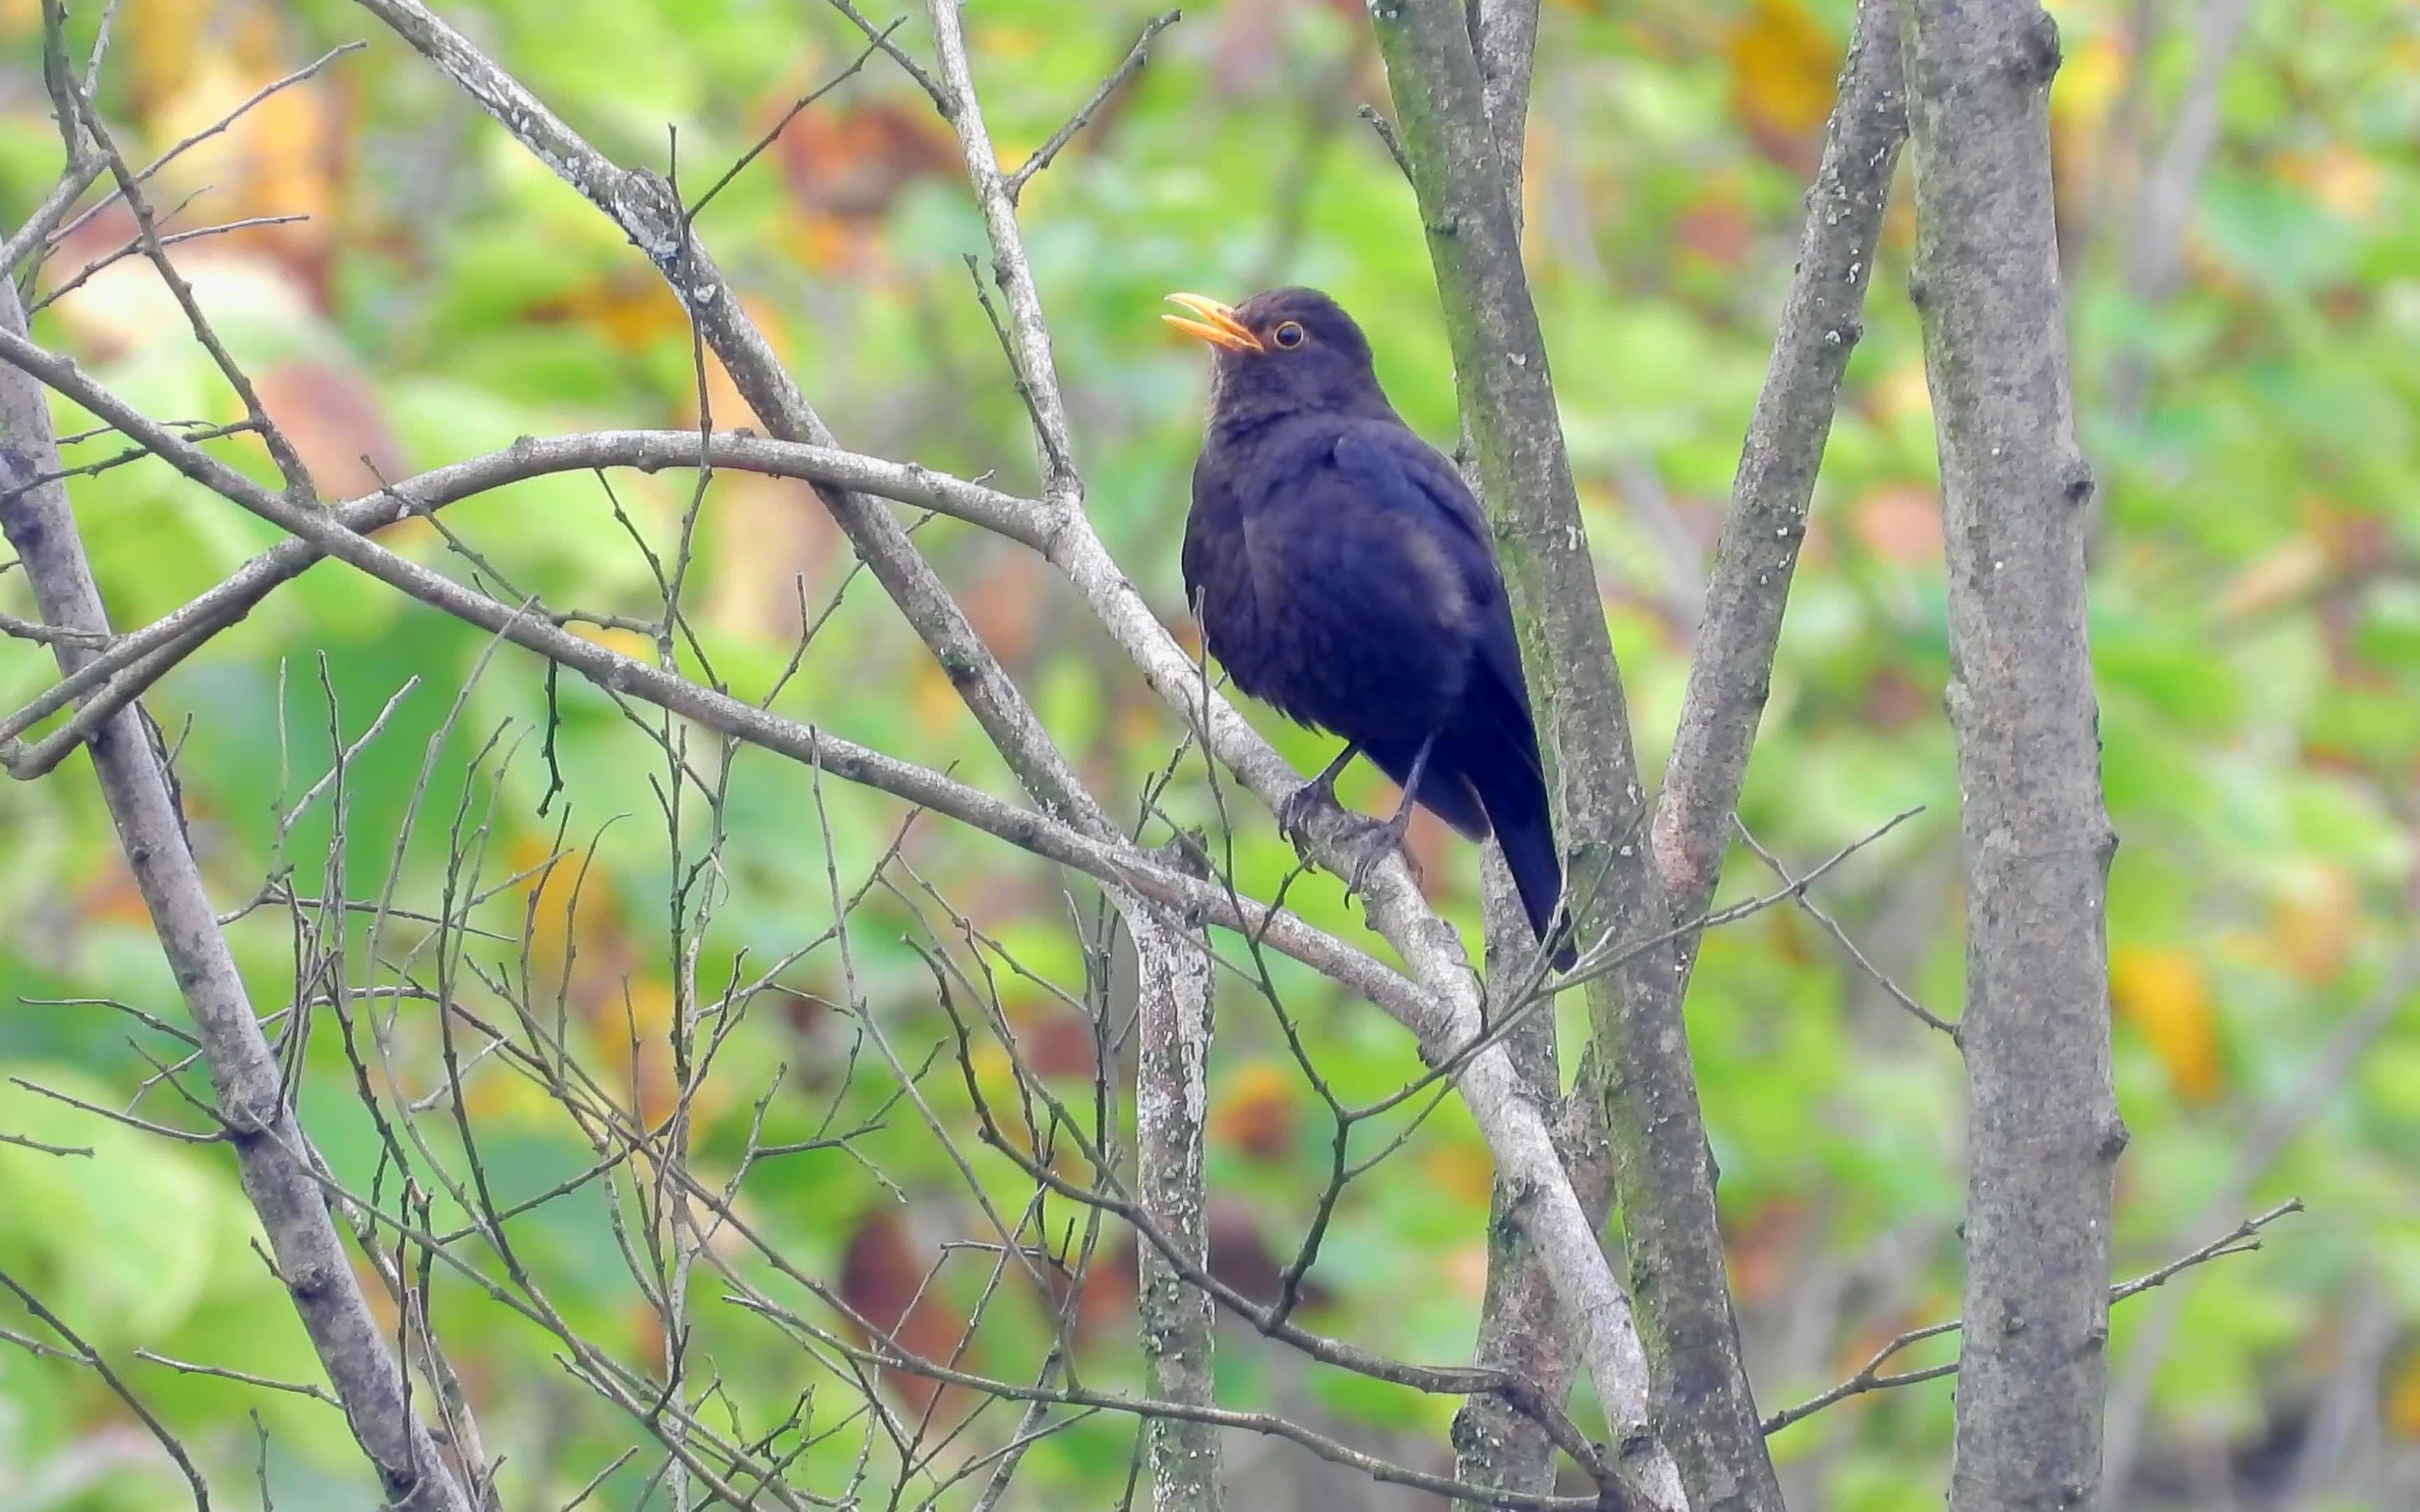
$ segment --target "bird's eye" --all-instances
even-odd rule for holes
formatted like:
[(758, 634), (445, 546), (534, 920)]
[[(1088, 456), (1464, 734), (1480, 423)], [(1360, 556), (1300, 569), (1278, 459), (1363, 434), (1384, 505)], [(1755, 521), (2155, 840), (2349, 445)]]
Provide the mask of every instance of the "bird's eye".
[(1301, 347), (1306, 339), (1305, 330), (1299, 323), (1289, 320), (1279, 325), (1271, 335), (1275, 345), (1280, 348), (1290, 350)]

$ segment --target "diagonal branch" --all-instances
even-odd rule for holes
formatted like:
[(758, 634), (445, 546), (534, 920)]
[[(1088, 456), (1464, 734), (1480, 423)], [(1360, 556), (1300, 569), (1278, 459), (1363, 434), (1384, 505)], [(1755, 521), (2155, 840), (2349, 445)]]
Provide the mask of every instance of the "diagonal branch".
[(1016, 169), (1002, 179), (1002, 191), (1012, 207), (1016, 203), (1027, 181), (1047, 168), (1063, 148), (1089, 125), (1103, 104), (1148, 62), (1151, 44), (1159, 33), (1182, 19), (1182, 11), (1171, 9), (1151, 19), (1122, 63), (1106, 78), (1081, 108)]
[[(365, 5), (434, 61), (551, 167), (617, 221), (673, 283), (760, 418), (790, 439), (823, 442), (822, 431), (702, 253), (678, 233), (678, 208), (660, 179), (615, 168), (456, 33), (411, 0), (362, 0)], [(1458, 1083), (1500, 1166), (1521, 1182), (1593, 1372), (1609, 1399), (1623, 1400), (1623, 1382), (1645, 1379), (1625, 1305), (1554, 1149), (1545, 1120), (1497, 1048), (1472, 1058)], [(1170, 706), (1201, 718), (1205, 744), (1272, 808), (1300, 785), (1300, 778), (1222, 698), (1204, 695), (1196, 669), (1109, 555), (1073, 501), (1079, 492), (1072, 476), (1052, 480), (1051, 501), (1065, 503), (1051, 524), (1044, 553), (1070, 580)], [(893, 554), (876, 530), (858, 531), (847, 504), (826, 501), (942, 661), (1021, 779), (1069, 822), (1092, 823), (1098, 810), (1064, 775), (1065, 767), (970, 634), (913, 551)], [(1370, 919), (1410, 964), (1420, 987), (1395, 986), (1379, 1002), (1410, 1028), (1432, 1061), (1449, 1057), (1481, 1032), (1481, 1000), (1456, 936), (1430, 912), (1401, 858), (1389, 858), (1363, 889)], [(1003, 273), (1013, 342), (1047, 350), (1029, 274)], [(1340, 817), (1324, 822), (1312, 838), (1314, 854), (1332, 866), (1343, 863), (1348, 825)], [(653, 688), (703, 718), (697, 689)], [(986, 194), (986, 230), (1015, 229)], [(551, 627), (523, 624), (514, 638), (533, 645)], [(1354, 986), (1384, 985), (1384, 968), (1357, 972)], [(977, 170), (978, 185), (999, 178), (996, 159)], [(640, 671), (613, 668), (635, 689), (644, 684)]]
[[(708, 465), (846, 487), (950, 515), (1032, 546), (1043, 538), (1041, 505), (923, 468), (740, 433), (621, 431), (543, 439), (523, 438), (504, 450), (454, 463), (332, 508), (332, 519), (361, 535), (500, 486), (551, 473), (615, 467), (652, 471)], [(142, 629), (114, 640), (107, 650), (0, 722), (0, 764), (21, 779), (46, 774), (85, 736), (220, 630), (238, 623), (270, 593), (322, 559), (323, 553), (300, 537), (282, 542), (202, 595)], [(92, 695), (71, 720), (30, 747), (17, 747), (16, 736), (87, 692)]]
[(638, 699), (769, 750), (967, 823), (1032, 853), (1222, 926), (1253, 934), (1356, 990), (1408, 1024), (1443, 1027), (1447, 1009), (1421, 987), (1285, 912), (1232, 902), (1224, 889), (1158, 865), (1122, 838), (1094, 839), (1059, 816), (1032, 813), (934, 773), (830, 735), (568, 632), (546, 617), (493, 599), (354, 533), (316, 505), (298, 507), (140, 414), (84, 376), (73, 363), (0, 328), (0, 363), (34, 376), (146, 445), (190, 479), (411, 597), (568, 667), (611, 693)]
[[(1775, 1433), (1850, 1396), (1947, 1377), (1958, 1373), (1958, 1361), (1885, 1376), (1881, 1366), (1914, 1344), (1962, 1330), (1962, 1319), (1952, 1319), (1904, 1332), (1882, 1345), (1852, 1377), (1814, 1397), (1771, 1415), (1762, 1426), (1767, 1434)], [(2107, 1300), (2112, 1304), (2165, 1284), (2179, 1273), (2211, 1260), (2261, 1248), (2257, 1234), (2286, 1215), (2304, 1211), (2303, 1201), (2296, 1197), (2241, 1223), (2229, 1231), (2137, 1278), (2110, 1288)]]
[[(1139, 1257), (1139, 1294), (1149, 1389), (1156, 1396), (1205, 1407), (1216, 1405), (1214, 1311), (1209, 1292), (1187, 1284), (1182, 1272), (1205, 1270), (1209, 1259), (1204, 1161), (1207, 1057), (1212, 1029), (1210, 978), (1205, 964), (1184, 945), (1184, 921), (1159, 909), (1123, 908), (1135, 945), (1138, 970), (1136, 1099), (1138, 1166), (1146, 1213), (1174, 1248), (1145, 1247)], [(929, 0), (928, 15), (938, 53), (939, 85), (984, 215), (993, 253), (992, 272), (1008, 309), (1008, 329), (1001, 333), (1033, 424), (1036, 455), (1050, 508), (1080, 520), (1082, 486), (1038, 293), (1016, 223), (1016, 198), (1024, 180), (1047, 163), (1120, 83), (1142, 64), (1152, 39), (1179, 18), (1173, 10), (1150, 23), (1126, 60), (1078, 116), (1015, 175), (1002, 177), (987, 132), (954, 0)], [(1205, 1421), (1170, 1418), (1147, 1426), (1155, 1506), (1160, 1512), (1216, 1512), (1223, 1501), (1219, 1433)]]
[[(675, 188), (652, 172), (621, 169), (583, 140), (511, 75), (416, 0), (359, 0), (362, 5), (456, 82), (491, 116), (547, 166), (609, 216), (656, 266), (750, 407), (771, 433), (785, 440), (832, 448), (836, 443), (690, 229)], [(847, 489), (818, 484), (818, 497), (942, 669), (1021, 785), (1038, 801), (1098, 840), (1118, 833), (894, 517), (874, 501)]]
[(1858, 341), (1887, 194), (1906, 129), (1896, 0), (1860, 0), (1817, 176), (1809, 190), (1793, 277), (1735, 475), (1731, 504), (1716, 548), (1683, 703), (1652, 828), (1653, 854), (1679, 916), (1700, 912), (1713, 896), (1770, 683), (1786, 603), (1844, 371)]
[(0, 1287), (14, 1294), (24, 1308), (68, 1344), (69, 1350), (61, 1350), (9, 1334), (10, 1338), (36, 1353), (75, 1360), (91, 1369), (135, 1415), (168, 1456), (190, 1487), (198, 1512), (209, 1512), (209, 1503), (207, 1483), (181, 1443), (106, 1362), (102, 1355), (11, 1274), (0, 1269)]

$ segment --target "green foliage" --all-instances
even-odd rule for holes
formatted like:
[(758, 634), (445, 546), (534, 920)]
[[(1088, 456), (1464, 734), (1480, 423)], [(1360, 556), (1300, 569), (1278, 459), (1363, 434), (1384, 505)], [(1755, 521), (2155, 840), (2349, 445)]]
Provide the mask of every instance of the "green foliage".
[[(2109, 801), (2123, 843), (2111, 879), (2120, 1100), (2135, 1139), (2122, 1165), (2117, 1252), (2145, 1271), (2290, 1194), (2312, 1214), (2118, 1313), (2120, 1369), (2151, 1319), (2181, 1296), (2144, 1425), (2147, 1507), (2165, 1474), (2287, 1433), (2341, 1369), (2356, 1326), (2382, 1330), (2375, 1413), (2407, 1458), (2420, 1435), (2420, 1017), (2395, 1015), (2272, 1161), (2247, 1168), (2245, 1132), (2302, 1093), (2324, 1045), (2376, 993), (2406, 989), (2420, 764), (2420, 30), (2403, 0), (2254, 8), (2169, 287), (2129, 289), (2141, 169), (2192, 85), (2195, 43), (2181, 24), (2155, 31), (2146, 55), (2118, 0), (2056, 6), (2067, 70), (2053, 95), (2081, 427), (2099, 476), (2092, 628)], [(193, 243), (186, 267), (324, 486), (349, 497), (522, 435), (696, 424), (690, 333), (651, 270), (593, 212), (405, 49), (381, 37), (162, 178), (162, 200), (211, 183), (179, 225), (304, 209), (311, 224)], [(1699, 584), (1796, 244), (1800, 196), (1844, 35), (1847, 1), (1548, 6), (1528, 153), (1528, 242), (1569, 435), (1643, 752), (1659, 764), (1677, 713)], [(663, 757), (602, 692), (565, 678), (550, 783), (544, 671), (331, 564), (282, 589), (149, 700), (171, 742), (212, 895), (225, 909), (276, 867), (313, 895), (330, 879), (374, 898), (400, 855), (399, 901), (438, 900), (449, 826), (491, 824), (476, 885), (494, 887), (563, 850), (557, 872), (503, 888), (484, 925), (517, 935), (533, 901), (541, 991), (564, 1008), (584, 1055), (646, 1088), (678, 965), (670, 956)], [(1355, 6), (1234, 0), (1199, 8), (1024, 200), (1032, 253), (1089, 487), (1086, 508), (1171, 626), (1182, 623), (1176, 545), (1203, 395), (1201, 356), (1156, 320), (1162, 293), (1328, 287), (1372, 329), (1382, 378), (1407, 418), (1450, 442), (1455, 398), (1409, 190), (1352, 107), (1386, 98)], [(1854, 1371), (1882, 1340), (1957, 1309), (1962, 1087), (1956, 1051), (1892, 1005), (1808, 917), (1770, 910), (1708, 940), (1688, 1004), (1735, 1275), (1767, 1410)], [(1848, 378), (1742, 816), (1800, 872), (1908, 807), (1922, 816), (1827, 876), (1816, 897), (1905, 990), (1954, 1018), (1961, 992), (1957, 783), (1939, 703), (1947, 673), (1932, 443), (1915, 320), (1901, 295), (1911, 229), (1903, 194)], [(832, 429), (853, 448), (1034, 486), (1024, 416), (961, 259), (982, 251), (953, 142), (906, 79), (877, 57), (752, 164), (699, 227)], [(281, 1507), (374, 1505), (340, 1418), (294, 1395), (178, 1375), (132, 1350), (296, 1381), (318, 1379), (254, 1231), (231, 1161), (1, 1087), (0, 1132), (90, 1148), (72, 1158), (0, 1145), (0, 1262), (106, 1352), (237, 1498), (267, 1431)], [(702, 190), (799, 95), (855, 55), (854, 33), (819, 7), (496, 1), (454, 18), (616, 159), (663, 168), (675, 125), (681, 186)], [(825, 1007), (853, 984), (827, 946), (783, 976), (795, 1010), (760, 1006), (695, 1114), (702, 1169), (740, 1149), (758, 1099), (768, 1141), (816, 1138), (828, 1105), (856, 1151), (768, 1160), (750, 1176), (747, 1220), (808, 1274), (826, 1276), (908, 1198), (937, 1232), (990, 1238), (872, 1045)], [(184, 1022), (83, 759), (0, 795), (0, 1061), (9, 1076), (117, 1108), (176, 1042), (88, 1003), (109, 997)], [(831, 874), (851, 889), (908, 825), (900, 852), (1036, 979), (1080, 993), (1087, 969), (1066, 906), (1094, 907), (1080, 878), (762, 753), (741, 753), (724, 817), (730, 890), (699, 958), (702, 991), (750, 975), (832, 922)], [(1378, 1350), (1450, 1363), (1465, 1357), (1484, 1271), (1484, 1150), (1450, 1102), (1336, 1213), (1311, 1322)], [(1180, 725), (1039, 565), (948, 519), (917, 536), (1078, 765), (1124, 819)], [(799, 631), (847, 578), (848, 551), (806, 488), (719, 475), (702, 510), (683, 670), (772, 687)], [(658, 601), (631, 529), (669, 563), (693, 473), (566, 475), (516, 486), (447, 511), (502, 574), (499, 593), (644, 617)], [(133, 4), (104, 72), (103, 110), (132, 152), (153, 153), (371, 22), (352, 7)], [(1016, 798), (1015, 783), (876, 584), (848, 586), (775, 707)], [(451, 1275), (438, 1304), (514, 1505), (558, 1505), (637, 1436), (550, 1358), (536, 1327)], [(1213, 1069), (1214, 1184), (1277, 1265), (1298, 1242), (1326, 1170), (1328, 1127), (1264, 1007), (1240, 988), (1224, 997)], [(70, 486), (101, 587), (121, 627), (171, 610), (273, 542), (273, 533), (152, 461)], [(61, 1474), (60, 1508), (171, 1505), (178, 1487), (99, 1382), (70, 1363), (0, 1355), (0, 1489)], [(993, 0), (969, 9), (993, 132), (1011, 162), (1039, 145), (1122, 54), (1155, 5)], [(228, 423), (240, 410), (134, 258), (39, 316), (36, 335), (163, 418)], [(1797, 1505), (1895, 1510), (1943, 1485), (1950, 1427), (1945, 1381), (1832, 1408), (1776, 1439)], [(1245, 1340), (1221, 1358), (1222, 1399), (1308, 1415), (1353, 1442), (1432, 1456), (1451, 1404), (1304, 1365)], [(643, 1366), (660, 1350), (593, 1189), (533, 1211), (512, 1233), (564, 1315)], [(949, 1038), (932, 977), (907, 940), (952, 929), (903, 872), (852, 918), (854, 990), (911, 1064)], [(1398, 1088), (1419, 1071), (1401, 1032), (1282, 961), (1269, 967), (1322, 1067), (1349, 1103)], [(473, 1078), (489, 1176), (513, 1197), (573, 1179), (594, 1157), (538, 1094), (492, 1067)], [(828, 1378), (701, 1282), (695, 1346), (753, 1426)], [(11, 225), (56, 173), (27, 6), (1, 8), (0, 197)], [(367, 1185), (380, 1171), (339, 1030), (319, 1022), (302, 1061), (303, 1116), (338, 1180)], [(1125, 1480), (1130, 1427), (1093, 1419), (1037, 1446), (1015, 1504), (1109, 1506)], [(1225, 804), (1246, 890), (1265, 897), (1293, 864), (1265, 817), (1192, 753), (1142, 837)], [(271, 795), (290, 804), (415, 676), (384, 733), (349, 767), (342, 856), (324, 796), (281, 843)], [(1012, 1204), (1026, 1189), (1004, 1160), (975, 1149), (966, 1088), (946, 1055), (921, 1085), (981, 1179)], [(232, 931), (264, 1011), (293, 995), (287, 920), (270, 906)], [(1475, 924), (1476, 857), (1424, 818), (1414, 832), (1429, 886), (1450, 918)], [(1010, 1375), (1032, 1368), (1047, 1335), (1021, 1296), (986, 1325), (973, 1359)], [(1329, 877), (1307, 876), (1287, 894), (1304, 915), (1382, 947)], [(1066, 1031), (1070, 1011), (1033, 980), (1001, 980), (1021, 1032)], [(1136, 1378), (1123, 1310), (1085, 1339), (1088, 1378)], [(54, 675), (45, 654), (0, 653), (0, 706), (16, 707)], [(49, 264), (39, 293), (127, 234), (104, 216)], [(424, 525), (385, 537), (424, 563), (473, 573)], [(594, 1505), (639, 1505), (648, 1455), (608, 1478)], [(939, 1295), (963, 1308), (981, 1288), (976, 1262), (953, 1262)], [(706, 407), (718, 426), (752, 421), (718, 369)], [(199, 1127), (175, 1090), (154, 1087), (136, 1112)], [(1305, 771), (1324, 739), (1259, 720)], [(845, 1480), (853, 1427), (806, 1460)], [(1771, 879), (1730, 856), (1726, 900)], [(256, 445), (225, 440), (218, 455), (271, 477)], [(407, 1019), (407, 1057), (434, 1055), (434, 1030)], [(1247, 1099), (1254, 1072), (1283, 1070), (1282, 1096)], [(708, 817), (692, 805), (680, 837), (693, 857)], [(115, 1456), (98, 1479), (73, 1479), (80, 1454)], [(1348, 802), (1392, 802), (1357, 770)]]

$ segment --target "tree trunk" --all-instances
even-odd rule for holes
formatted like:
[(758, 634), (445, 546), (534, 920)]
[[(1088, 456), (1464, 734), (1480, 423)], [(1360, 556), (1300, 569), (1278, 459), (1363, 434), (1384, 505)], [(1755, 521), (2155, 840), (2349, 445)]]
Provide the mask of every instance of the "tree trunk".
[(2114, 838), (2101, 794), (2096, 708), (2086, 636), (2084, 517), (2092, 480), (2074, 440), (2050, 167), (2045, 99), (2060, 57), (2055, 24), (2030, 0), (1906, 0), (1906, 68), (1919, 238), (1910, 292), (1921, 311), (1943, 483), (1950, 662), (1947, 702), (1958, 750), (1969, 912), (1966, 1008), (1961, 1024), (1970, 1098), (1967, 1276), (1950, 1505), (1954, 1512), (2073, 1508), (2098, 1498), (2104, 1389), (2112, 1167), (2127, 1138), (2113, 1098), (2103, 899)]

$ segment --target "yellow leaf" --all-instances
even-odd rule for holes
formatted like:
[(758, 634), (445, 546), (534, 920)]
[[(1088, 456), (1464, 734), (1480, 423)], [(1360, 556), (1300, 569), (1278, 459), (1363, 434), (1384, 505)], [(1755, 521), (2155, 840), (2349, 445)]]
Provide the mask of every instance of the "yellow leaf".
[(1839, 45), (1800, 0), (1755, 0), (1728, 30), (1723, 50), (1730, 68), (1733, 110), (1753, 126), (1792, 136), (1822, 124), (1831, 108), (1840, 54)]
[(180, 89), (191, 75), (199, 54), (198, 43), (212, 8), (194, 0), (132, 0), (116, 23), (116, 35), (125, 39), (134, 95), (147, 111)]
[[(528, 314), (535, 321), (590, 327), (603, 335), (618, 351), (636, 352), (676, 340), (686, 347), (690, 332), (689, 319), (673, 295), (650, 270), (618, 269), (532, 307)], [(694, 420), (693, 391), (684, 391), (690, 397), (690, 421)], [(717, 406), (718, 424), (723, 424), (723, 408)], [(718, 371), (709, 356), (710, 375)]]
[(2314, 536), (2298, 534), (2240, 570), (2222, 591), (2219, 601), (2221, 613), (2234, 619), (2265, 612), (2300, 596), (2319, 585), (2328, 567), (2327, 551)]
[(2339, 144), (2309, 153), (2281, 155), (2277, 164), (2280, 177), (2307, 188), (2321, 204), (2348, 220), (2366, 221), (2374, 216), (2384, 190), (2384, 173), (2376, 159)]
[(2420, 1346), (2405, 1349), (2398, 1364), (2389, 1372), (2383, 1419), (2390, 1431), (2405, 1442), (2420, 1442)]
[(1450, 1199), (1472, 1206), (1484, 1206), (1490, 1199), (1494, 1169), (1483, 1145), (1459, 1140), (1435, 1145), (1420, 1164), (1431, 1188)]
[(2175, 1093), (2185, 1102), (2207, 1102), (2221, 1089), (2223, 1075), (2205, 967), (2200, 956), (2176, 947), (2124, 946), (2112, 950), (2110, 989), (2117, 1016), (2135, 1026), (2164, 1063)]
[(600, 646), (638, 660), (653, 664), (657, 648), (646, 637), (636, 631), (618, 627), (602, 627), (582, 623), (575, 623), (567, 626), (573, 634)]
[(2314, 986), (2334, 980), (2351, 949), (2360, 915), (2356, 886), (2350, 874), (2340, 867), (2321, 862), (2304, 867), (2279, 892), (2270, 910), (2271, 942), (2287, 968)]
[(2054, 128), (2076, 132), (2098, 129), (2130, 75), (2130, 61), (2117, 34), (2105, 31), (2090, 36), (2081, 45), (2065, 52), (2051, 94), (2049, 109)]
[(1286, 1066), (1272, 1060), (1259, 1060), (1247, 1065), (1226, 1077), (1208, 1118), (1209, 1131), (1215, 1140), (1264, 1160), (1277, 1160), (1286, 1153), (1293, 1140), (1295, 1102), (1294, 1076)]
[(921, 726), (929, 733), (939, 734), (952, 728), (965, 710), (964, 702), (955, 687), (938, 663), (928, 658), (921, 658), (914, 678), (910, 703)]
[(1867, 392), (1867, 405), (1879, 424), (1889, 424), (1907, 417), (1921, 415), (1929, 420), (1931, 413), (1931, 399), (1928, 379), (1920, 362), (1910, 362), (1885, 374), (1873, 381)]

